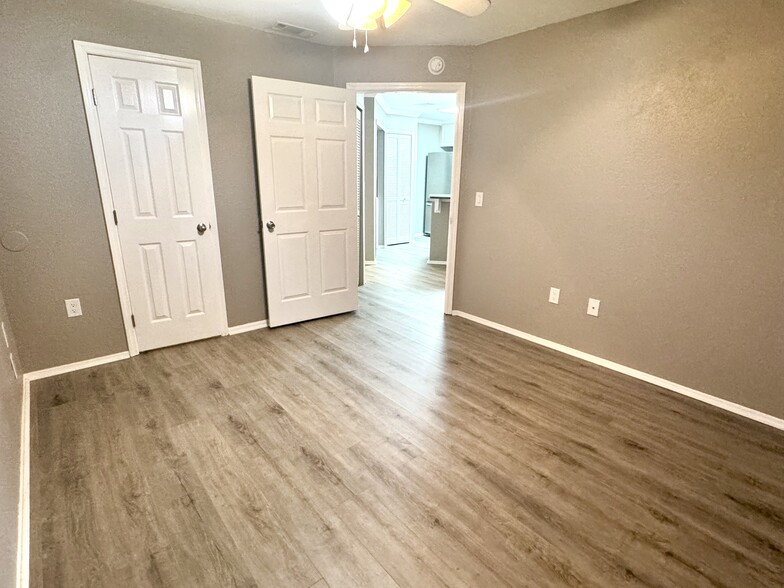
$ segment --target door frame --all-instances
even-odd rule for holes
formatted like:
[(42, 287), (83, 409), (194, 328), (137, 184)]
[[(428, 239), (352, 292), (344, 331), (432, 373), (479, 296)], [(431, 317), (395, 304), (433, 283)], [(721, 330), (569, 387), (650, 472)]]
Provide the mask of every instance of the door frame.
[(347, 88), (371, 97), (381, 93), (396, 92), (452, 93), (456, 94), (458, 111), (455, 123), (455, 144), (453, 152), (452, 186), (447, 253), (444, 314), (453, 315), (455, 270), (456, 262), (456, 249), (459, 209), (461, 172), (463, 156), (466, 86), (465, 82), (424, 82), (420, 83), (400, 82), (394, 82), (368, 83), (358, 82), (345, 84)]
[[(218, 227), (208, 138), (202, 75), (200, 62), (196, 60), (75, 40), (73, 44), (90, 140), (106, 227), (129, 353), (132, 357), (139, 354), (139, 346), (132, 320), (131, 300), (125, 270), (118, 227), (114, 221), (114, 206), (97, 108), (93, 101), (93, 84), (89, 61), (90, 56), (106, 57), (190, 69), (194, 75), (196, 94), (196, 106), (201, 134), (201, 156), (206, 185), (215, 223), (213, 230), (218, 234)], [(220, 335), (229, 335), (219, 233), (216, 237), (217, 252), (216, 261), (221, 279), (218, 284), (219, 292)]]

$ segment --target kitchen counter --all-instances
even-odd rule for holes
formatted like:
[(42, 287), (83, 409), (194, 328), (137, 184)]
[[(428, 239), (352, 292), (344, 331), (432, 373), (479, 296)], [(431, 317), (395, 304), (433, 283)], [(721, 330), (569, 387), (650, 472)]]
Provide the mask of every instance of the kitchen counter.
[(429, 197), (433, 202), (432, 218), (431, 223), (430, 246), (429, 263), (436, 264), (445, 264), (447, 256), (449, 223), (451, 194), (431, 194)]

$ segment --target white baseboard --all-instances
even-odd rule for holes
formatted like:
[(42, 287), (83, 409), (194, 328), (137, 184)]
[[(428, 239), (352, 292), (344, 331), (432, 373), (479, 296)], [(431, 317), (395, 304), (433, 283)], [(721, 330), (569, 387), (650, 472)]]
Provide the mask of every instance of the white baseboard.
[(662, 378), (557, 343), (460, 311), (454, 311), (453, 315), (469, 320), (531, 342), (615, 371), (691, 398), (784, 431), (784, 419), (779, 418), (708, 394)]
[(259, 321), (231, 327), (229, 327), (228, 332), (229, 335), (235, 335), (261, 329), (268, 328), (268, 321), (266, 320)]
[(447, 266), (447, 262), (445, 261), (434, 261), (428, 260), (427, 263), (429, 265)]
[(63, 365), (44, 369), (27, 373), (24, 377), (29, 381), (37, 380), (102, 365), (131, 358), (130, 353), (127, 351)]
[(30, 381), (26, 374), (23, 378), (22, 412), (21, 419), (20, 468), (18, 515), (17, 570), (17, 588), (28, 588), (29, 584), (30, 523)]

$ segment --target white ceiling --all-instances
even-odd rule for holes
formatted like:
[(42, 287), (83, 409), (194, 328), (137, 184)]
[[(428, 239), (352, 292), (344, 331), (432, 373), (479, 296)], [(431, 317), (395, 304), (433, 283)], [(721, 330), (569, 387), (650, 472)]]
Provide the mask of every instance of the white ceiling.
[[(477, 45), (564, 20), (630, 3), (637, 0), (492, 0), (492, 7), (482, 16), (471, 18), (465, 17), (430, 0), (412, 0), (412, 8), (391, 30), (371, 32), (371, 44), (376, 45)], [(328, 45), (350, 45), (352, 33), (339, 30), (323, 8), (320, 0), (136, 0), (145, 3), (264, 30), (279, 21), (314, 30), (318, 33), (313, 42)]]
[(378, 94), (376, 100), (387, 114), (419, 118), (445, 123), (455, 122), (457, 110), (457, 102), (456, 95), (452, 93), (430, 93), (398, 92)]

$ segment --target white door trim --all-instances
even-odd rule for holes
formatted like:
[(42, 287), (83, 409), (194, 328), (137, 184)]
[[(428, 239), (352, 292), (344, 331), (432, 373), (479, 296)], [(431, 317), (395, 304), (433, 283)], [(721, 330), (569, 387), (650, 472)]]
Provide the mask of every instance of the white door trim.
[[(89, 61), (90, 55), (185, 68), (193, 71), (195, 81), (197, 109), (202, 137), (202, 153), (203, 169), (212, 207), (212, 217), (216, 219), (214, 195), (202, 78), (200, 62), (196, 60), (103, 45), (75, 40), (74, 48), (88, 128), (97, 175), (105, 222), (120, 302), (129, 353), (132, 357), (139, 354), (138, 340), (132, 324), (130, 295), (126, 278), (118, 228), (115, 224), (113, 215), (114, 207), (99, 120), (92, 96), (93, 84)], [(228, 326), (223, 279), (219, 282), (221, 334), (228, 335)], [(221, 278), (223, 274), (218, 235), (216, 241), (218, 249), (217, 262)], [(216, 220), (214, 231), (219, 232)]]
[(452, 93), (456, 94), (458, 111), (455, 124), (455, 144), (453, 152), (452, 197), (450, 204), (450, 212), (446, 270), (445, 299), (445, 314), (453, 315), (453, 307), (457, 236), (459, 209), (460, 187), (464, 134), (466, 87), (465, 82), (432, 82), (416, 83), (394, 82), (382, 83), (347, 83), (346, 87), (368, 96), (373, 96), (380, 93), (391, 92), (411, 92)]

